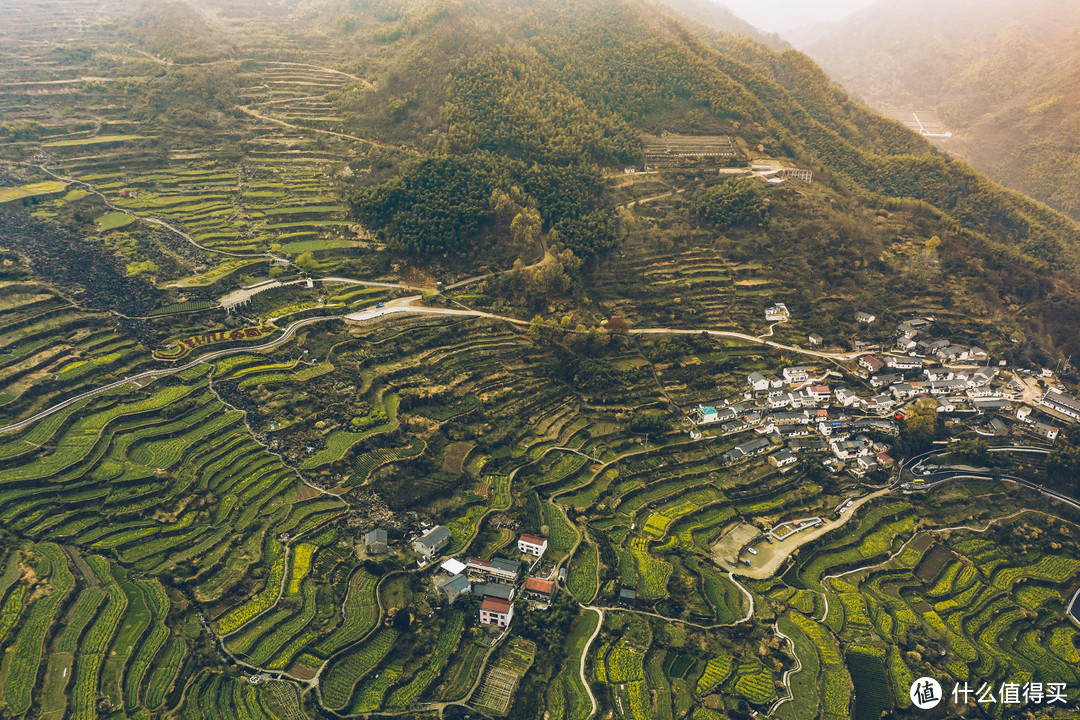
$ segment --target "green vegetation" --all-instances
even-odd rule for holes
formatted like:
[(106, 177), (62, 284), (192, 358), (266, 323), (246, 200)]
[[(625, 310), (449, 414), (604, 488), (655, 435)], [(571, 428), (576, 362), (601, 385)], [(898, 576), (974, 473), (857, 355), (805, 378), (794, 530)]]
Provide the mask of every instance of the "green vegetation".
[(741, 226), (760, 226), (764, 224), (767, 216), (767, 209), (762, 194), (752, 180), (742, 179), (730, 179), (698, 192), (691, 199), (695, 212), (705, 220), (723, 230)]
[(45, 181), (16, 187), (10, 187), (0, 188), (0, 204), (46, 195), (52, 195), (61, 192), (70, 184), (64, 181)]
[[(11, 7), (20, 62), (4, 64), (0, 161), (10, 175), (0, 276), (0, 398), (7, 424), (41, 416), (0, 436), (0, 667), (6, 716), (173, 718), (237, 719), (436, 712), (434, 703), (462, 701), (491, 715), (568, 720), (595, 713), (640, 718), (740, 718), (768, 714), (794, 661), (770, 625), (791, 637), (803, 667), (777, 717), (869, 717), (904, 706), (913, 676), (1077, 682), (1077, 633), (1062, 612), (1080, 574), (1074, 514), (1012, 483), (952, 481), (928, 493), (875, 497), (843, 526), (801, 547), (775, 576), (750, 580), (725, 549), (743, 531), (821, 515), (889, 478), (828, 473), (813, 456), (782, 473), (762, 458), (732, 465), (723, 458), (754, 431), (687, 433), (686, 409), (743, 396), (747, 375), (809, 362), (815, 377), (850, 366), (696, 330), (765, 334), (762, 309), (782, 300), (793, 318), (771, 329), (780, 344), (802, 346), (809, 331), (827, 335), (826, 347), (893, 343), (894, 320), (931, 314), (943, 334), (1028, 367), (1076, 344), (1076, 228), (1045, 209), (999, 191), (896, 125), (854, 104), (797, 53), (696, 30), (644, 3), (552, 0), (498, 8), (481, 3), (309, 5), (278, 18), (237, 2), (212, 16), (171, 1), (111, 19), (75, 0), (47, 21)], [(447, 603), (436, 564), (419, 565), (408, 539), (435, 523), (450, 529), (452, 556), (513, 556), (518, 532), (545, 534), (550, 546), (538, 573), (567, 571), (546, 610), (519, 594), (508, 638), (478, 626), (475, 596)], [(908, 411), (893, 451), (898, 460), (947, 436), (971, 463), (997, 458), (961, 421), (948, 425), (933, 403)], [(732, 149), (724, 158), (647, 156), (641, 137), (665, 133)], [(1066, 433), (1044, 467), (1025, 460), (1015, 471), (1069, 479), (1077, 445)], [(416, 295), (416, 308), (472, 312), (398, 313), (357, 322), (336, 316)], [(31, 160), (86, 185), (28, 196)], [(814, 169), (815, 183), (738, 175), (756, 162)], [(362, 535), (386, 528), (387, 552), (366, 551)], [(858, 327), (855, 308), (878, 312), (881, 323)], [(687, 330), (682, 336), (627, 332), (651, 327)], [(790, 547), (758, 539), (761, 556)]]

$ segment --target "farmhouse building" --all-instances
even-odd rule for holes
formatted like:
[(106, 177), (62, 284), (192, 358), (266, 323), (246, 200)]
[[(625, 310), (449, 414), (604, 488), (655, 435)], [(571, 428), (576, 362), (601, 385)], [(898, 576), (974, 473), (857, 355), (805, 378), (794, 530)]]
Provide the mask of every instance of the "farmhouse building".
[(490, 597), (506, 601), (511, 601), (515, 595), (515, 590), (514, 586), (497, 583), (481, 583), (473, 587), (473, 594), (482, 599)]
[(794, 464), (798, 461), (796, 456), (790, 449), (784, 449), (769, 456), (768, 460), (774, 467), (783, 468)]
[(500, 628), (506, 628), (512, 619), (513, 613), (513, 604), (507, 601), (494, 598), (486, 598), (481, 604), (479, 614), (481, 624), (486, 625), (495, 625)]
[(448, 603), (452, 603), (461, 595), (470, 593), (471, 589), (471, 584), (466, 576), (462, 574), (457, 574), (443, 581), (439, 589), (446, 595)]
[(544, 538), (535, 535), (527, 534), (523, 534), (519, 537), (518, 544), (519, 551), (523, 554), (530, 554), (538, 557), (542, 557), (548, 546), (548, 541)]
[(414, 550), (423, 557), (429, 559), (436, 556), (443, 549), (449, 545), (451, 537), (449, 530), (444, 526), (439, 525), (430, 529), (423, 535), (413, 542)]
[(1074, 420), (1080, 420), (1080, 401), (1070, 395), (1055, 390), (1051, 390), (1044, 394), (1039, 403), (1040, 405)]
[(386, 553), (388, 549), (388, 537), (385, 530), (377, 528), (365, 534), (363, 538), (365, 545), (366, 552), (371, 555)]
[(531, 599), (542, 601), (549, 601), (554, 594), (555, 584), (551, 581), (533, 577), (530, 577), (526, 579), (523, 589), (524, 595)]
[(700, 405), (692, 414), (694, 421), (699, 425), (730, 421), (736, 417), (736, 412), (731, 408), (718, 408), (711, 406)]
[(469, 558), (467, 565), (469, 575), (479, 580), (495, 582), (512, 583), (516, 582), (520, 571), (520, 563), (502, 558), (493, 558), (489, 560), (478, 558)]
[(862, 357), (858, 360), (858, 364), (872, 374), (875, 374), (881, 371), (885, 366), (884, 362), (878, 358), (871, 355), (867, 355)]
[(792, 167), (783, 169), (781, 172), (782, 177), (786, 179), (796, 180), (811, 184), (813, 181), (813, 171), (808, 169), (801, 169)]
[(742, 445), (736, 447), (722, 456), (725, 461), (729, 463), (737, 462), (741, 460), (759, 455), (766, 451), (771, 445), (771, 441), (767, 438), (758, 438)]
[(904, 357), (890, 356), (885, 360), (888, 367), (894, 370), (904, 371), (921, 370), (923, 367), (923, 362), (920, 358)]
[(787, 321), (790, 317), (790, 312), (784, 303), (776, 303), (773, 307), (766, 309), (765, 314), (766, 320), (772, 322), (782, 322)]
[(1059, 428), (1040, 421), (1036, 421), (1029, 426), (1030, 431), (1034, 434), (1052, 441), (1056, 440), (1060, 432)]
[(754, 391), (765, 391), (769, 389), (770, 385), (769, 381), (761, 372), (753, 372), (748, 377), (748, 383)]
[(805, 382), (809, 380), (809, 374), (807, 368), (803, 367), (788, 367), (783, 370), (783, 377), (785, 382), (789, 384), (796, 384)]

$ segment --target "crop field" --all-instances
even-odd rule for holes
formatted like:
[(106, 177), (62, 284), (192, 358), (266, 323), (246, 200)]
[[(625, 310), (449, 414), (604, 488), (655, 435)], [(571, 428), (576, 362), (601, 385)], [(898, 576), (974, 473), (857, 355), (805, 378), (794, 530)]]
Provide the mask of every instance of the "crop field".
[[(369, 72), (335, 30), (293, 37), (303, 19), (250, 23), (245, 2), (225, 3), (218, 19), (237, 32), (228, 60), (177, 62), (111, 36), (108, 24), (84, 22), (103, 6), (128, 13), (119, 1), (64, 0), (46, 23), (27, 11), (34, 3), (8, 5), (0, 51), (0, 116), (32, 132), (0, 144), (2, 213), (77, 228), (70, 251), (93, 247), (107, 267), (23, 266), (31, 251), (6, 254), (0, 290), (0, 407), (7, 426), (62, 404), (59, 410), (0, 434), (0, 716), (16, 718), (193, 718), (229, 720), (436, 713), (446, 701), (495, 715), (527, 702), (552, 720), (586, 718), (596, 695), (597, 717), (718, 719), (767, 715), (795, 661), (769, 625), (791, 636), (803, 667), (776, 718), (868, 718), (908, 702), (906, 688), (920, 675), (998, 683), (1021, 676), (1080, 687), (1080, 633), (1063, 612), (1080, 582), (1073, 521), (1021, 517), (973, 531), (1016, 510), (987, 483), (976, 503), (892, 495), (865, 505), (845, 527), (801, 548), (775, 577), (752, 581), (718, 564), (711, 547), (735, 528), (761, 529), (828, 511), (864, 488), (847, 478), (774, 471), (763, 459), (732, 467), (721, 458), (753, 432), (691, 439), (676, 410), (742, 393), (748, 372), (776, 372), (793, 358), (749, 343), (598, 332), (597, 346), (484, 317), (398, 315), (361, 323), (334, 318), (301, 327), (282, 345), (254, 352), (266, 318), (345, 314), (463, 277), (453, 263), (429, 269), (390, 255), (381, 236), (355, 224), (348, 200), (357, 174), (381, 174), (414, 151), (371, 142), (351, 119), (350, 104), (374, 102)], [(430, 301), (588, 328), (617, 315), (632, 325), (766, 332), (761, 309), (803, 273), (798, 253), (778, 242), (773, 264), (742, 260), (747, 248), (688, 223), (675, 240), (661, 215), (686, 209), (664, 174), (632, 187), (608, 183), (619, 202), (672, 193), (621, 211), (619, 252), (587, 261), (590, 310), (581, 316), (539, 303), (527, 312), (500, 294), (502, 277), (481, 277)], [(494, 555), (525, 531), (548, 537), (547, 561), (568, 572), (549, 611), (522, 611), (504, 640), (478, 625), (468, 599), (450, 607), (434, 585), (438, 566), (418, 567), (408, 540), (424, 523), (445, 525), (452, 536), (448, 554)], [(191, 73), (230, 98), (220, 118), (146, 120), (125, 110), (155, 82)], [(124, 379), (185, 364), (209, 348), (181, 348), (184, 339), (263, 326), (247, 348), (221, 341), (228, 354), (173, 375)], [(800, 344), (815, 326), (806, 312), (774, 330), (779, 340)], [(958, 323), (963, 311), (932, 298), (911, 299), (912, 309)], [(881, 285), (849, 288), (822, 313), (873, 298)], [(378, 526), (390, 531), (387, 554), (364, 553), (361, 535)], [(227, 313), (220, 301), (274, 280), (289, 284), (252, 295)], [(726, 152), (729, 144), (715, 135), (691, 146)], [(234, 67), (233, 82), (215, 86), (215, 67)], [(104, 291), (82, 275), (107, 277), (119, 287)], [(338, 277), (410, 287), (356, 286)]]

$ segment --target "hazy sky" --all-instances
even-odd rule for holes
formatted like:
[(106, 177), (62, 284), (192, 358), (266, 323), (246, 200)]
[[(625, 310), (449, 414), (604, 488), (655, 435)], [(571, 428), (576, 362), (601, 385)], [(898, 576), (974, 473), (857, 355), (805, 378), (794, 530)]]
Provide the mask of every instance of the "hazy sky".
[(854, 11), (872, 4), (876, 0), (719, 0), (742, 18), (750, 22), (762, 30), (779, 33), (817, 22), (840, 19)]

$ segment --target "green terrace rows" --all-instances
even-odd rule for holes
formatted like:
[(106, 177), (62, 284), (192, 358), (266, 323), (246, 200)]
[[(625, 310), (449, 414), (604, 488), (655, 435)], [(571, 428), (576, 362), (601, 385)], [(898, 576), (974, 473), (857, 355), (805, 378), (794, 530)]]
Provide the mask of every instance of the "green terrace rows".
[[(285, 571), (306, 573), (295, 561), (310, 563), (310, 548), (282, 544), (290, 538), (302, 537), (340, 515), (345, 506), (335, 497), (317, 496), (299, 501), (295, 474), (251, 440), (238, 412), (227, 411), (196, 375), (189, 386), (164, 379), (135, 394), (115, 393), (101, 396), (72, 411), (62, 411), (23, 432), (5, 437), (0, 450), (0, 512), (9, 528), (29, 538), (48, 537), (97, 552), (107, 552), (138, 572), (181, 579), (223, 634), (235, 633), (277, 606), (295, 604), (305, 608), (299, 617), (307, 622), (315, 618), (312, 583), (299, 577), (294, 595), (281, 598)], [(265, 662), (286, 665), (307, 646), (294, 642), (306, 623), (279, 628), (276, 636), (251, 643)], [(250, 577), (254, 569), (263, 577), (261, 584)]]
[(1016, 520), (1003, 527), (997, 540), (961, 529), (940, 537), (916, 530), (906, 503), (889, 503), (864, 511), (844, 535), (812, 547), (787, 575), (796, 586), (804, 583), (815, 590), (798, 589), (773, 582), (767, 595), (785, 615), (782, 629), (795, 640), (796, 652), (811, 673), (797, 684), (805, 690), (780, 716), (794, 718), (816, 706), (825, 717), (849, 717), (852, 686), (856, 690), (855, 717), (870, 717), (893, 705), (908, 707), (911, 679), (930, 673), (947, 675), (957, 682), (991, 683), (1035, 681), (1076, 683), (1080, 634), (1064, 616), (1064, 607), (1080, 579), (1080, 561), (1047, 543), (1042, 550), (1011, 546), (1000, 538), (1029, 527)]
[(299, 704), (294, 687), (278, 681), (253, 685), (244, 679), (204, 670), (187, 687), (184, 717), (202, 720), (215, 720), (219, 718), (236, 718), (240, 720), (271, 720), (296, 717), (293, 713), (299, 713)]
[(6, 553), (0, 587), (3, 600), (0, 639), (6, 652), (0, 671), (3, 681), (3, 701), (11, 717), (22, 717), (34, 707), (41, 717), (94, 718), (102, 698), (112, 707), (131, 715), (158, 710), (172, 691), (183, 683), (179, 671), (190, 650), (190, 638), (165, 624), (170, 614), (170, 601), (163, 586), (154, 579), (132, 577), (128, 572), (100, 555), (81, 555), (74, 549), (63, 550), (53, 543), (41, 543)]
[(300, 126), (342, 131), (343, 120), (339, 115), (335, 105), (325, 97), (329, 93), (339, 89), (351, 80), (347, 76), (318, 68), (305, 66), (266, 63), (262, 64), (252, 64), (250, 68), (254, 84), (244, 89), (241, 94), (242, 101), (257, 108), (260, 113)]
[(210, 160), (176, 160), (163, 166), (159, 163), (141, 173), (130, 170), (132, 163), (112, 164), (113, 155), (64, 159), (58, 164), (62, 170), (93, 186), (114, 205), (137, 216), (159, 218), (183, 229), (203, 246), (235, 252), (250, 252), (267, 249), (271, 243), (286, 244), (318, 239), (323, 231), (348, 224), (343, 217), (344, 208), (326, 193), (328, 167), (333, 161), (316, 153), (290, 149), (289, 137), (264, 138), (251, 143), (239, 165)]
[(103, 378), (128, 376), (146, 368), (150, 359), (145, 349), (104, 322), (108, 316), (79, 310), (66, 301), (40, 286), (10, 283), (0, 287), (0, 406), (4, 406), (6, 417), (13, 418), (28, 415), (102, 383)]

